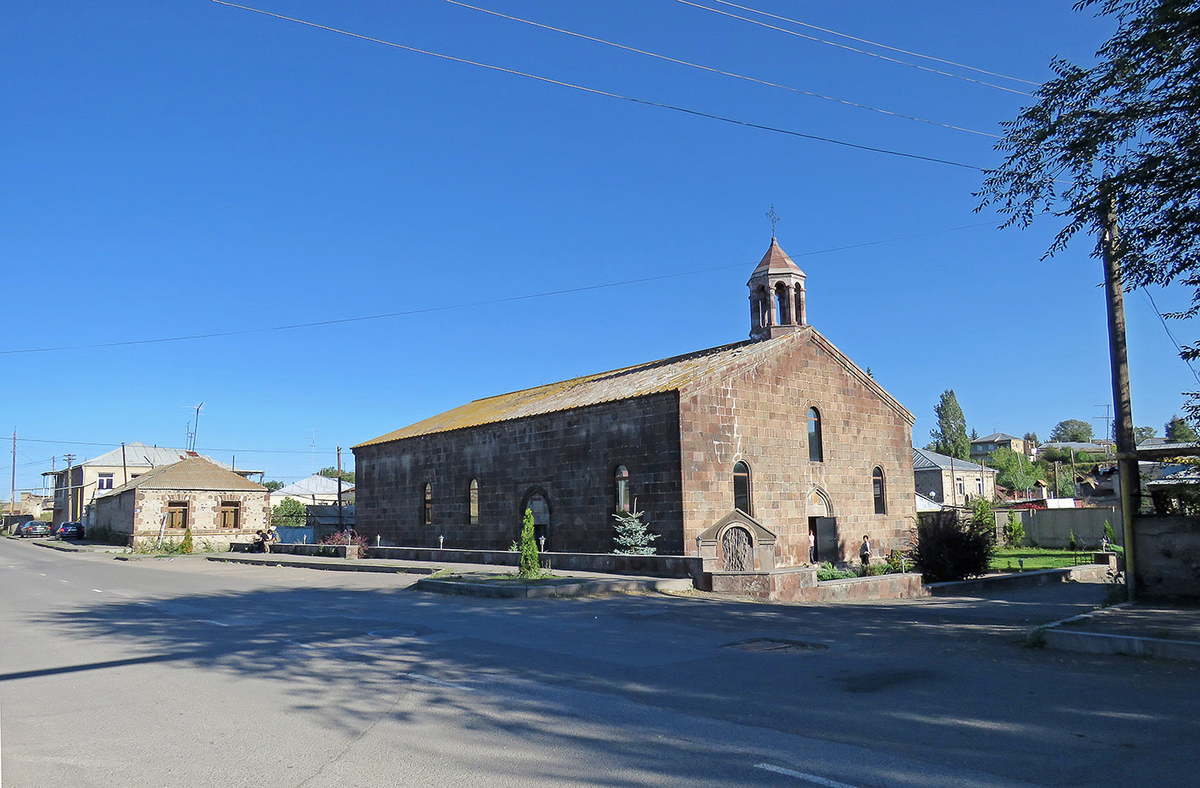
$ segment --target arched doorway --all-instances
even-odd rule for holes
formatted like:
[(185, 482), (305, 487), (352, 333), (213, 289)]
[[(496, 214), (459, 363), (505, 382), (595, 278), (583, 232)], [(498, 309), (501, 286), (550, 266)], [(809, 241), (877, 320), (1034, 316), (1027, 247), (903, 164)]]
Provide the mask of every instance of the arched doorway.
[(829, 497), (822, 489), (816, 487), (810, 494), (807, 503), (809, 534), (809, 554), (811, 563), (821, 563), (825, 562), (836, 563), (841, 560), (837, 523)]
[[(549, 544), (550, 540), (551, 510), (548, 496), (539, 486), (526, 491), (520, 510), (521, 522), (523, 522), (524, 514), (527, 509), (533, 513), (535, 536), (541, 549), (552, 549)], [(541, 541), (544, 537), (545, 543)]]

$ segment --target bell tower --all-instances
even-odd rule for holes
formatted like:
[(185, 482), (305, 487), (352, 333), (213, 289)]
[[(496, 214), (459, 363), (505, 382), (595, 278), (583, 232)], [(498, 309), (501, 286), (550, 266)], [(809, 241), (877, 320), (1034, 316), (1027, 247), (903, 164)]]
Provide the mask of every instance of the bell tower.
[(756, 340), (774, 338), (797, 330), (807, 324), (805, 297), (805, 274), (779, 246), (773, 236), (769, 248), (753, 272), (748, 282), (749, 291), (751, 327), (750, 338)]

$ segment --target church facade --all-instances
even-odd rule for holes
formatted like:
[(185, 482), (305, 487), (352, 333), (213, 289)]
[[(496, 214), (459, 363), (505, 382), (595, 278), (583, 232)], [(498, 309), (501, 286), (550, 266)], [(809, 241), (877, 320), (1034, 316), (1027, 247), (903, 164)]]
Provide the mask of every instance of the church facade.
[(863, 535), (870, 537), (876, 556), (903, 545), (915, 516), (911, 443), (913, 415), (807, 322), (805, 275), (774, 241), (749, 279), (751, 339), (693, 353), (478, 400), (355, 446), (358, 532), (401, 546), (444, 546), (456, 549), (505, 549), (517, 538), (524, 509), (531, 509), (546, 551), (612, 552), (614, 511), (641, 510), (660, 554), (703, 555), (718, 569), (736, 571), (855, 560)]

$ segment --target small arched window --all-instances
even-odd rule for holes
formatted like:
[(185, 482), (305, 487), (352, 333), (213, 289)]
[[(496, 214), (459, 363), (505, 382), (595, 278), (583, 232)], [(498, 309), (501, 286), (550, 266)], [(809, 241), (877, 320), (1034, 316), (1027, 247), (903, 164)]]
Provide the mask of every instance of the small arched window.
[(872, 476), (874, 507), (875, 514), (886, 514), (886, 503), (884, 474), (880, 467), (876, 466), (873, 471)]
[(627, 512), (631, 511), (630, 504), (629, 473), (625, 466), (621, 465), (616, 468), (614, 475), (614, 485), (615, 511), (620, 512)]
[(751, 490), (750, 469), (747, 463), (743, 461), (739, 461), (734, 465), (733, 476), (734, 508), (750, 515), (754, 514), (751, 510)]
[(786, 286), (782, 283), (777, 283), (775, 290), (775, 321), (776, 325), (786, 325), (790, 323), (788, 311), (790, 307)]
[(809, 460), (813, 462), (823, 462), (822, 431), (820, 412), (815, 408), (810, 408), (807, 415), (808, 421)]
[(468, 521), (470, 526), (478, 525), (479, 521), (479, 487), (477, 479), (471, 479), (468, 490)]
[(424, 525), (432, 525), (432, 520), (433, 501), (432, 492), (432, 485), (429, 483), (425, 483), (423, 490), (422, 521)]

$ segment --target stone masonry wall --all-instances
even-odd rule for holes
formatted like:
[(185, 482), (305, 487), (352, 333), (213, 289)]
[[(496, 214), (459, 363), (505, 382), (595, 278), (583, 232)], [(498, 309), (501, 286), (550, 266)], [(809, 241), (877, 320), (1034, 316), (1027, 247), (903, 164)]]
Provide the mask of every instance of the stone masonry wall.
[[(797, 566), (808, 562), (808, 517), (821, 514), (822, 505), (813, 492), (824, 491), (837, 521), (841, 559), (856, 561), (862, 534), (870, 535), (876, 557), (904, 545), (915, 518), (911, 448), (911, 421), (873, 389), (863, 373), (850, 369), (810, 331), (800, 331), (781, 341), (782, 348), (725, 380), (698, 381), (680, 393), (681, 451), (683, 460), (684, 542), (688, 544), (733, 508), (733, 465), (743, 459), (751, 467), (752, 516), (777, 535), (776, 566)], [(822, 416), (824, 462), (809, 462), (807, 411), (815, 406)], [(886, 514), (875, 514), (871, 473), (877, 465), (884, 471)]]
[[(519, 536), (523, 503), (530, 490), (541, 490), (549, 501), (550, 521), (546, 550), (580, 552), (609, 552), (613, 549), (614, 470), (624, 464), (630, 473), (630, 491), (651, 531), (664, 535), (655, 544), (661, 554), (683, 554), (677, 394), (666, 393), (356, 448), (356, 529), (372, 543), (379, 535), (387, 545), (437, 547), (439, 534), (445, 536), (445, 548), (504, 550)], [(468, 491), (471, 478), (479, 482), (479, 524), (468, 524)], [(432, 525), (422, 523), (424, 485), (429, 482), (434, 492)]]
[[(138, 487), (132, 521), (132, 541), (134, 545), (148, 539), (156, 539), (169, 501), (188, 501), (188, 519), (197, 549), (209, 545), (216, 547), (227, 546), (230, 540), (246, 541), (258, 530), (268, 528), (270, 519), (269, 493), (265, 491), (212, 491), (144, 490)], [(240, 523), (238, 529), (221, 528), (219, 524), (219, 510), (222, 502), (240, 502)], [(165, 529), (164, 538), (176, 541), (183, 538), (185, 529)], [(126, 520), (123, 532), (130, 533), (130, 520)]]

